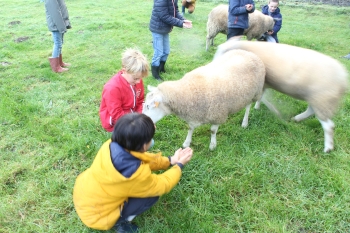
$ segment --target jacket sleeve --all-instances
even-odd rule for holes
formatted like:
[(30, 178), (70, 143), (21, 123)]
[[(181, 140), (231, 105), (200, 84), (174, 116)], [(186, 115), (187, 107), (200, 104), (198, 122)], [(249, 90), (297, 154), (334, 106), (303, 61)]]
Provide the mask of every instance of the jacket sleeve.
[(56, 26), (58, 31), (61, 33), (65, 33), (67, 30), (63, 17), (61, 13), (59, 5), (57, 1), (55, 0), (48, 0), (50, 1), (45, 1), (45, 6), (48, 13), (52, 21)]
[[(178, 19), (184, 21), (182, 20), (186, 20), (185, 19), (181, 13), (179, 12), (178, 8), (178, 4), (175, 4), (175, 9), (176, 15), (174, 16)], [(181, 28), (183, 23), (182, 21)]]
[(160, 170), (164, 170), (168, 168), (169, 168), (170, 164), (169, 158), (164, 156), (163, 157), (161, 152), (155, 154), (153, 153), (145, 152), (148, 157), (152, 158), (152, 159), (149, 163), (150, 169), (153, 171)]
[(149, 173), (145, 171), (149, 168), (144, 167), (145, 172), (141, 172), (138, 178), (138, 181), (134, 183), (130, 190), (129, 197), (141, 197), (139, 198), (147, 197), (151, 197), (160, 196), (169, 192), (174, 188), (179, 181), (182, 173), (181, 169), (177, 164), (165, 172), (161, 174), (152, 174), (149, 170)]
[(105, 101), (107, 108), (107, 110), (110, 115), (112, 119), (112, 125), (115, 125), (115, 122), (122, 116), (130, 112), (124, 112), (123, 108), (122, 107), (122, 96), (121, 98), (122, 93), (117, 89), (112, 89), (114, 90), (108, 89), (103, 92), (103, 97), (102, 97)]
[(139, 98), (137, 98), (136, 108), (136, 112), (142, 113), (144, 100), (144, 85), (142, 79), (140, 83), (141, 92)]
[(245, 6), (241, 6), (240, 3), (240, 1), (234, 0), (230, 0), (229, 3), (229, 14), (236, 16), (239, 15), (248, 13), (247, 12)]
[(275, 22), (273, 30), (275, 35), (276, 34), (277, 34), (280, 29), (281, 29), (282, 23), (282, 15), (280, 14), (278, 14), (277, 17), (274, 17), (274, 22)]
[(176, 13), (178, 13), (177, 4), (175, 7), (175, 18), (174, 15), (169, 14), (168, 9), (168, 1), (160, 0), (155, 0), (155, 4), (154, 11), (156, 16), (162, 21), (167, 24), (174, 26), (181, 27), (182, 29), (183, 25), (183, 19), (180, 19), (176, 18)]

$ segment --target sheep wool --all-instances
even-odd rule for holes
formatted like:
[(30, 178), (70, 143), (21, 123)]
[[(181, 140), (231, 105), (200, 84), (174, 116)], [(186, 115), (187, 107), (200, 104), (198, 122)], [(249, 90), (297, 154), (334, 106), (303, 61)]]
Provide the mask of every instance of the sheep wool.
[(324, 143), (324, 152), (328, 152), (334, 149), (333, 140), (334, 128), (334, 124), (331, 119), (336, 112), (341, 102), (342, 98), (348, 90), (348, 73), (345, 67), (338, 61), (328, 56), (313, 50), (303, 48), (285, 44), (255, 42), (249, 41), (227, 41), (219, 46), (214, 57), (214, 61), (221, 58), (226, 52), (230, 52), (236, 49), (242, 49), (256, 54), (263, 62), (266, 68), (265, 88), (270, 87), (274, 89), (297, 99), (307, 101), (308, 107), (306, 111), (291, 118), (297, 122), (303, 120), (315, 114), (323, 127), (325, 140)]
[[(265, 77), (265, 68), (262, 62), (257, 56), (252, 53), (240, 50), (235, 50), (228, 53), (216, 60), (204, 66), (199, 67), (184, 75), (182, 79), (175, 81), (167, 81), (160, 84), (149, 93), (147, 94), (145, 102), (144, 113), (149, 116), (155, 123), (165, 115), (174, 114), (186, 121), (191, 126), (183, 146), (187, 147), (191, 144), (191, 139), (194, 128), (202, 124), (212, 124), (212, 135), (210, 149), (213, 150), (216, 146), (216, 133), (219, 125), (224, 123), (229, 115), (237, 112), (248, 106), (253, 102), (261, 98)], [(242, 124), (245, 126), (247, 122)]]
[[(218, 33), (222, 33), (227, 35), (228, 25), (228, 5), (222, 5), (219, 5), (212, 9), (208, 16), (207, 26), (206, 47), (207, 52), (211, 44), (212, 47), (215, 38)], [(255, 12), (249, 14), (249, 28), (245, 29), (243, 34), (247, 36), (247, 40), (259, 39), (263, 34), (269, 30), (273, 30), (274, 22), (273, 18), (269, 16), (265, 15), (261, 12), (257, 10), (253, 11)]]

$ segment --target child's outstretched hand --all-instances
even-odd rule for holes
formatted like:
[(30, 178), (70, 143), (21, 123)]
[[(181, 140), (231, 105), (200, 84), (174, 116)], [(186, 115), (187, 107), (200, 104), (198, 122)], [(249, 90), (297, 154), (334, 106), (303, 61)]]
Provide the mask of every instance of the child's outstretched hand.
[(175, 164), (179, 162), (180, 163), (184, 165), (190, 161), (192, 157), (193, 153), (193, 150), (189, 147), (188, 147), (184, 149), (181, 148), (176, 151), (174, 155), (174, 156), (171, 157), (171, 164)]

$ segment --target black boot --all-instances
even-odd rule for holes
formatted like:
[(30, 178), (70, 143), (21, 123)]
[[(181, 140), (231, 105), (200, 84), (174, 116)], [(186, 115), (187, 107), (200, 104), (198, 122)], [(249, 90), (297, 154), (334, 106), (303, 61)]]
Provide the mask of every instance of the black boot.
[(165, 69), (165, 65), (166, 61), (160, 61), (160, 67), (159, 65), (160, 68), (159, 69), (160, 73), (166, 73)]
[(138, 232), (138, 228), (137, 225), (134, 224), (130, 222), (124, 220), (122, 221), (118, 221), (116, 225), (115, 224), (114, 228), (116, 231), (116, 233), (136, 233)]
[(161, 67), (157, 66), (151, 66), (152, 76), (159, 81), (163, 81), (164, 80), (160, 77), (159, 72), (159, 68)]

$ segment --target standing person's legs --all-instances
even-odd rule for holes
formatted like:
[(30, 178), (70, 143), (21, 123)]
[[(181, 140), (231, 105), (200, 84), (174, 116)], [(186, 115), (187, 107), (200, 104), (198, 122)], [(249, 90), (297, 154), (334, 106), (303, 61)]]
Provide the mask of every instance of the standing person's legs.
[(59, 73), (69, 70), (61, 67), (60, 62), (60, 57), (62, 48), (63, 40), (63, 34), (57, 31), (53, 31), (52, 34), (52, 36), (54, 44), (53, 46), (52, 57), (49, 58), (50, 65), (52, 70), (55, 72)]
[(232, 40), (238, 40), (236, 41), (240, 40), (243, 35), (244, 29), (242, 28), (228, 28), (227, 39), (227, 40), (231, 39)]
[(72, 64), (63, 62), (62, 53), (62, 49), (64, 41), (64, 32), (62, 35), (62, 40), (60, 52), (59, 59), (59, 63), (61, 67), (67, 67), (72, 66), (70, 65)]
[(170, 39), (169, 34), (165, 34), (164, 36), (163, 34), (163, 54), (160, 60), (160, 66), (159, 71), (165, 73), (165, 64), (167, 60), (168, 56), (170, 53)]
[(53, 44), (52, 58), (58, 58), (61, 53), (63, 42), (63, 34), (57, 31), (53, 31), (52, 34), (54, 45)]
[(165, 34), (164, 36), (163, 34), (163, 53), (161, 57), (160, 61), (166, 61), (168, 57), (168, 56), (170, 53), (170, 39), (169, 34)]
[(160, 72), (160, 63), (161, 59), (164, 55), (164, 36), (165, 35), (152, 32), (153, 44), (154, 53), (152, 58), (151, 65), (152, 76), (156, 79), (160, 81), (162, 80), (162, 79), (159, 74)]

